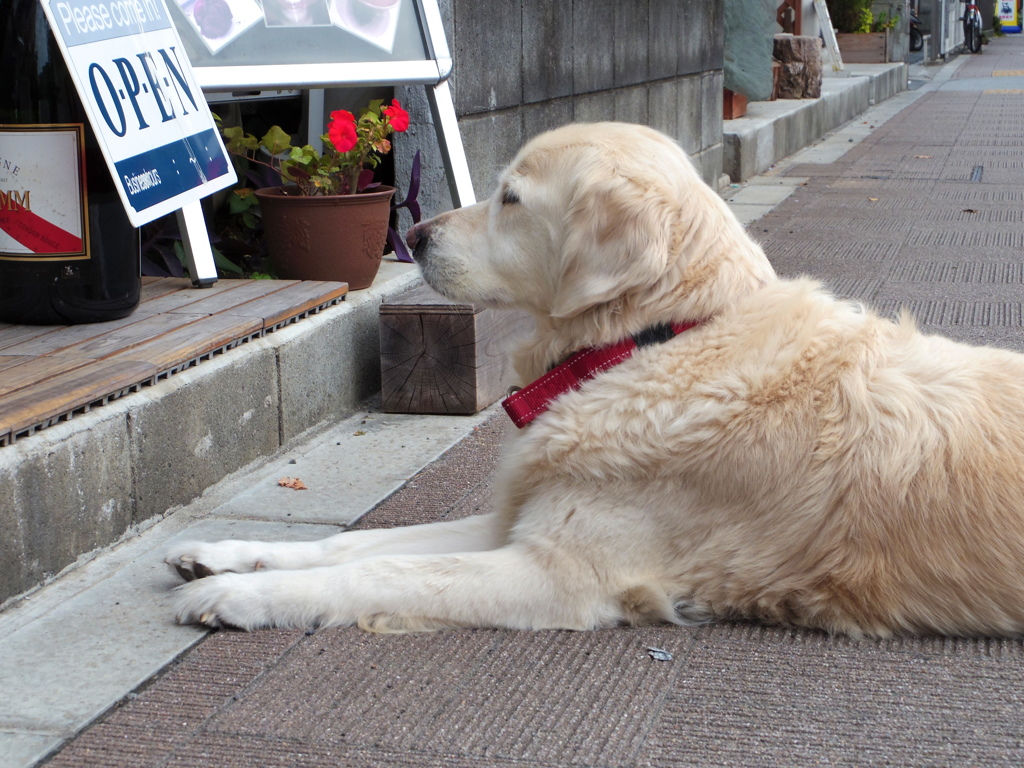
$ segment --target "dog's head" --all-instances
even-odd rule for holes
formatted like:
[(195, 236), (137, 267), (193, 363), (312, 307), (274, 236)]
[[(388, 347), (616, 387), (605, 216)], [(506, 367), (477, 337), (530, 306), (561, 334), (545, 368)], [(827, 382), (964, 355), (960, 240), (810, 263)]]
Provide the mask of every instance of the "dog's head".
[(566, 320), (603, 306), (621, 312), (624, 301), (636, 307), (677, 290), (692, 262), (709, 254), (708, 239), (749, 241), (720, 198), (704, 184), (685, 154), (669, 137), (644, 126), (616, 123), (573, 124), (541, 135), (526, 144), (502, 175), (497, 189), (487, 201), (442, 215), (413, 227), (408, 238), (428, 284), (449, 298), (503, 308), (522, 307), (541, 317)]

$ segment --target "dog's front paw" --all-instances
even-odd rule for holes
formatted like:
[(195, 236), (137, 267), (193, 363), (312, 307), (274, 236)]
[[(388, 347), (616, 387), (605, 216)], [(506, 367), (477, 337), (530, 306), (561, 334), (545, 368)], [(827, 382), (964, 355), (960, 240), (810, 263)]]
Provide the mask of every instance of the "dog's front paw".
[(163, 561), (173, 567), (182, 578), (189, 581), (224, 573), (245, 573), (262, 569), (266, 564), (257, 551), (258, 543), (245, 541), (228, 540), (211, 543), (188, 541), (175, 543), (170, 546)]
[(182, 624), (202, 624), (212, 628), (228, 628), (248, 630), (274, 626), (265, 596), (261, 595), (258, 585), (252, 583), (251, 574), (238, 574), (226, 573), (186, 584), (177, 588), (176, 620)]
[(272, 627), (281, 628), (306, 628), (325, 624), (325, 617), (335, 616), (330, 623), (341, 623), (332, 611), (333, 602), (321, 579), (315, 574), (299, 571), (261, 571), (254, 573), (226, 573), (192, 581), (177, 588), (176, 619), (181, 624), (203, 624), (210, 627), (223, 627), (247, 630)]

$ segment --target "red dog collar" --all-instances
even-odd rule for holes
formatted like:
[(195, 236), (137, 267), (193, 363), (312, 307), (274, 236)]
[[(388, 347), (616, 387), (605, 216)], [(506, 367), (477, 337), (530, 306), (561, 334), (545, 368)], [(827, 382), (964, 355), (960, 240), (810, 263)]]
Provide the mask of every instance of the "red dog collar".
[(580, 350), (540, 378), (509, 396), (502, 402), (502, 406), (517, 427), (522, 428), (548, 409), (551, 402), (566, 392), (580, 388), (582, 384), (599, 373), (630, 358), (636, 349), (658, 343), (662, 343), (700, 324), (702, 320), (696, 322), (663, 324), (651, 327), (633, 336), (611, 345)]

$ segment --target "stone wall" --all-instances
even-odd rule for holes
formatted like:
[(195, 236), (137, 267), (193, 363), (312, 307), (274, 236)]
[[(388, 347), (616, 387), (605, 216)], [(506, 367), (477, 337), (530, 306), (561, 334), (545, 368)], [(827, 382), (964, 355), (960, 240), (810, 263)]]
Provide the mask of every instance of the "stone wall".
[[(648, 124), (674, 136), (691, 155), (707, 182), (717, 186), (722, 172), (722, 124), (723, 0), (578, 0), (557, 4), (542, 0), (440, 0), (454, 66), (450, 81), (477, 198), (489, 196), (499, 172), (526, 140), (543, 131), (573, 121), (616, 120)], [(422, 86), (397, 88), (396, 97), (410, 109), (414, 124), (397, 145), (396, 171), (399, 187), (403, 189), (415, 148), (423, 151), (424, 177), (420, 200), (426, 217), (452, 207)]]

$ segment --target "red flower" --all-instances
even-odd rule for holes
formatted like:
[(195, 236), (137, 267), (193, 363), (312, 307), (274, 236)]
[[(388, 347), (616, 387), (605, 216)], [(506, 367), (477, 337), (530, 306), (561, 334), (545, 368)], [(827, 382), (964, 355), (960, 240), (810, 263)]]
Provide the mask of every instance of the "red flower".
[(382, 107), (381, 112), (390, 118), (390, 124), (394, 131), (399, 132), (403, 132), (407, 130), (409, 125), (409, 114), (402, 108), (397, 100), (393, 100), (391, 106)]
[(345, 110), (336, 110), (330, 114), (331, 121), (328, 132), (328, 136), (335, 149), (342, 154), (354, 148), (358, 142), (355, 117), (352, 113)]

